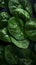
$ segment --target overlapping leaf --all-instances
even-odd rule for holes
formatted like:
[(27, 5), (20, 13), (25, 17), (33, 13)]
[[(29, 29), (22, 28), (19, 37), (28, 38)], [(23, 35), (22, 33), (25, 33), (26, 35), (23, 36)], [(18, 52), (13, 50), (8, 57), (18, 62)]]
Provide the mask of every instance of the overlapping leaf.
[(13, 50), (11, 45), (9, 45), (5, 47), (5, 58), (7, 62), (8, 63), (12, 65), (13, 64), (17, 64), (17, 57), (13, 54)]
[(22, 7), (18, 0), (9, 0), (8, 6), (11, 14), (13, 14), (13, 11), (17, 8), (21, 8)]
[(35, 19), (31, 20), (27, 22), (26, 21), (25, 28), (25, 32), (29, 39), (33, 41), (36, 41), (36, 19), (34, 20)]
[(0, 29), (2, 29), (6, 27), (8, 23), (8, 21), (10, 17), (10, 15), (6, 12), (0, 12)]
[(7, 29), (5, 28), (3, 29), (1, 29), (0, 32), (0, 39), (6, 42), (11, 42), (10, 37), (7, 33)]
[[(10, 20), (8, 21), (8, 29), (11, 36), (11, 39), (12, 41), (17, 46), (21, 48), (27, 48), (29, 44), (29, 41), (28, 40), (26, 40), (26, 38), (25, 38), (25, 34), (22, 32), (24, 30), (23, 27), (24, 27), (23, 21), (21, 19), (18, 19), (18, 20), (15, 17), (10, 18)], [(19, 26), (19, 23), (20, 23), (21, 27)], [(22, 26), (21, 23), (22, 23)], [(22, 28), (21, 27), (22, 27)]]
[(23, 8), (24, 9), (28, 11), (31, 16), (32, 13), (32, 7), (30, 1), (31, 0), (19, 0), (19, 1)]

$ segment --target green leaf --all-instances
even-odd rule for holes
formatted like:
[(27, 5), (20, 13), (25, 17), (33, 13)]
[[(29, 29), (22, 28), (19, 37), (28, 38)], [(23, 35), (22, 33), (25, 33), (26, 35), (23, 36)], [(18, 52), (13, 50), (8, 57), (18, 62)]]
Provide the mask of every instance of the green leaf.
[(29, 14), (26, 10), (19, 8), (18, 8), (13, 11), (15, 15), (13, 16), (19, 16), (23, 18), (25, 19), (23, 20), (27, 20), (30, 19), (30, 15)]
[(33, 41), (36, 41), (36, 18), (31, 20), (30, 19), (27, 23), (26, 21), (25, 28), (25, 32), (28, 38)]
[[(22, 25), (23, 25), (23, 21), (21, 19), (18, 19), (18, 20), (15, 17), (10, 18), (8, 22), (8, 29), (11, 35), (13, 36), (14, 38), (16, 38), (17, 40), (23, 40), (24, 37), (23, 32), (21, 31), (21, 29), (20, 29), (20, 25), (22, 26), (22, 30), (23, 30), (23, 26)], [(21, 24), (22, 23), (22, 25)], [(20, 23), (20, 24), (19, 24)]]
[[(27, 48), (29, 46), (29, 41), (25, 39), (25, 34), (23, 33), (24, 30), (23, 28), (24, 27), (23, 21), (21, 19), (17, 19), (15, 17), (10, 18), (8, 22), (8, 30), (11, 36), (11, 39), (12, 41), (17, 47), (20, 47), (20, 48)], [(19, 22), (20, 22), (20, 24), (22, 26), (22, 28), (19, 26)], [(21, 24), (22, 23), (22, 24)], [(20, 28), (21, 28), (21, 29)], [(23, 30), (23, 31), (22, 30)]]
[(11, 42), (10, 37), (9, 35), (8, 37), (7, 30), (6, 28), (2, 29), (0, 31), (0, 39), (6, 42)]
[(3, 8), (5, 7), (5, 3), (4, 0), (0, 0), (0, 7)]
[(24, 49), (28, 48), (29, 44), (29, 42), (24, 36), (24, 40), (20, 41), (18, 41), (12, 37), (11, 38), (11, 39), (13, 43), (14, 44), (18, 47), (20, 48), (24, 48)]
[(22, 7), (18, 0), (9, 0), (8, 6), (11, 14), (13, 14), (13, 11), (17, 8), (21, 8)]
[(29, 12), (30, 16), (32, 13), (32, 7), (30, 1), (31, 0), (19, 0), (19, 1), (23, 8), (24, 9)]
[(10, 18), (9, 14), (6, 12), (0, 12), (0, 29), (2, 29), (7, 26), (9, 18)]
[(17, 56), (14, 55), (13, 50), (11, 45), (9, 45), (5, 47), (5, 59), (7, 62), (7, 63), (12, 65), (13, 64), (17, 64)]

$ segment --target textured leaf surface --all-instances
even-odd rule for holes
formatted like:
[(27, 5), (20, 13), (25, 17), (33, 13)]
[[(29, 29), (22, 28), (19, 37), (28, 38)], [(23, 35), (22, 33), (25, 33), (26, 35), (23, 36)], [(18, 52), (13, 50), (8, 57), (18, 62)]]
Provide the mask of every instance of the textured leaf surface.
[[(20, 25), (22, 21), (22, 24), (23, 24), (23, 21), (21, 19), (18, 19), (17, 21), (15, 17), (12, 18), (10, 18), (10, 20), (8, 21), (8, 29), (10, 34), (11, 34), (11, 39), (12, 41), (17, 47), (20, 47), (20, 48), (27, 48), (29, 44), (29, 41), (25, 39), (25, 34), (22, 31), (23, 30), (23, 26), (21, 25), (22, 26), (22, 29), (20, 29), (21, 27), (19, 26), (19, 22), (20, 22)], [(21, 21), (21, 22), (20, 21)]]
[[(10, 33), (13, 37), (16, 38), (17, 40), (23, 40), (24, 39), (24, 35), (23, 32), (21, 31), (21, 29), (20, 29), (20, 25), (22, 26), (22, 30), (23, 30), (23, 26), (21, 25), (21, 22), (23, 24), (23, 21), (20, 19), (17, 20), (15, 17), (10, 18), (8, 22), (8, 29)], [(19, 24), (20, 23), (20, 24)]]
[(26, 23), (25, 28), (25, 32), (29, 39), (33, 41), (36, 41), (36, 19), (34, 20), (34, 19), (27, 22)]
[(9, 45), (5, 47), (5, 57), (6, 61), (10, 64), (17, 64), (17, 59), (15, 55), (13, 54), (13, 50), (11, 45)]
[(20, 4), (22, 5), (23, 9), (27, 10), (31, 15), (32, 13), (32, 7), (30, 1), (31, 0), (19, 0)]
[(17, 8), (21, 8), (22, 7), (19, 2), (18, 0), (9, 0), (8, 6), (11, 14), (13, 14), (13, 11)]
[(24, 40), (20, 41), (15, 40), (12, 36), (11, 38), (12, 42), (18, 47), (20, 48), (24, 48), (24, 49), (28, 48), (29, 44), (29, 41), (28, 40), (24, 38)]
[(9, 35), (8, 37), (7, 30), (6, 28), (2, 29), (0, 31), (0, 39), (6, 42), (11, 42), (10, 37)]
[(7, 26), (8, 22), (8, 20), (10, 17), (8, 13), (6, 12), (0, 12), (0, 29), (1, 29)]
[(26, 19), (30, 19), (30, 15), (29, 14), (26, 10), (19, 8), (18, 8), (14, 10), (14, 14), (17, 16), (21, 16), (20, 17), (24, 18), (24, 21)]

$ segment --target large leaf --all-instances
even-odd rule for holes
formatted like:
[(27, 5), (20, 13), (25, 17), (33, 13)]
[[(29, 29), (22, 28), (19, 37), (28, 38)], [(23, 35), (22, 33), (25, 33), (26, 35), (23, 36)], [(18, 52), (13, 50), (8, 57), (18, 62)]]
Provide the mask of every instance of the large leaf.
[[(20, 19), (17, 20), (15, 17), (13, 17), (9, 19), (8, 24), (8, 29), (11, 35), (18, 40), (23, 40), (24, 39), (24, 35), (22, 31), (20, 30), (22, 29), (23, 30), (24, 25), (23, 25), (23, 21)], [(20, 25), (23, 27), (21, 29)], [(22, 24), (21, 24), (21, 23), (22, 23)]]
[(8, 20), (10, 17), (8, 13), (6, 12), (0, 12), (0, 29), (1, 29), (7, 26), (8, 22)]
[(32, 14), (32, 7), (30, 1), (31, 0), (19, 0), (20, 4), (22, 5), (23, 9), (27, 10), (29, 13), (30, 14)]
[(33, 41), (36, 41), (36, 18), (31, 20), (27, 22), (26, 21), (25, 28), (25, 32), (28, 38)]
[[(27, 48), (29, 44), (29, 41), (25, 39), (25, 34), (23, 32), (25, 30), (23, 28), (24, 27), (23, 21), (21, 19), (16, 19), (15, 17), (10, 18), (10, 20), (8, 21), (8, 30), (11, 36), (11, 39), (12, 41), (17, 47), (20, 47), (20, 48)], [(19, 23), (20, 23), (21, 27), (19, 26)], [(21, 23), (22, 23), (22, 24)], [(21, 28), (22, 27), (22, 28)], [(23, 31), (22, 31), (23, 30)]]

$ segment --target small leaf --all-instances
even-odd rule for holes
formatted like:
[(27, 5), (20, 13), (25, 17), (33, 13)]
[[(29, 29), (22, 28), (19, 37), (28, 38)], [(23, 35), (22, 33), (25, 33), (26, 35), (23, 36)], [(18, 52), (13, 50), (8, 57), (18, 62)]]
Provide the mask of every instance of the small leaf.
[(0, 31), (0, 39), (6, 42), (11, 42), (10, 37), (9, 35), (8, 37), (7, 30), (6, 28), (2, 29)]
[(10, 17), (8, 13), (6, 12), (0, 12), (0, 29), (1, 29), (7, 26), (8, 22), (8, 20)]

